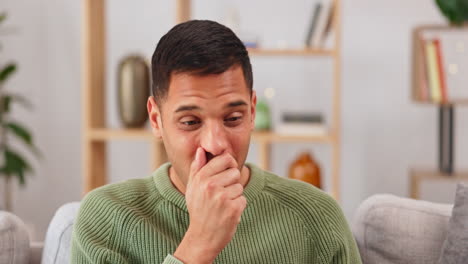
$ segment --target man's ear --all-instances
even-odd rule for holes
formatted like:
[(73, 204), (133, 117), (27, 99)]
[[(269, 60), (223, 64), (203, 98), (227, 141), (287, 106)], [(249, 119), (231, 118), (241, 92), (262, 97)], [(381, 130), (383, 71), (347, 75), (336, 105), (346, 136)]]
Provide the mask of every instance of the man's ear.
[(251, 107), (250, 112), (251, 110), (251, 130), (253, 131), (255, 127), (256, 108), (257, 99), (256, 94), (256, 93), (253, 89), (252, 91), (251, 102)]
[(162, 139), (162, 129), (161, 112), (155, 100), (154, 96), (150, 96), (148, 99), (147, 104), (147, 109), (150, 122), (154, 136), (159, 139)]

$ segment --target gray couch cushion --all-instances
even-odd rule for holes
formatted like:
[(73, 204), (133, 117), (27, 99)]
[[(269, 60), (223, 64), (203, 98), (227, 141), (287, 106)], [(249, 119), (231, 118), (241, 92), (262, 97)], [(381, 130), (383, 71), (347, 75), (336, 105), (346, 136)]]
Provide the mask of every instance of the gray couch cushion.
[(353, 232), (359, 248), (363, 263), (395, 264), (400, 263), (424, 264), (437, 263), (440, 251), (445, 238), (452, 209), (452, 205), (444, 204), (438, 204), (429, 202), (403, 198), (391, 195), (373, 195), (361, 204), (356, 213), (353, 225)]
[(449, 223), (449, 227), (447, 237), (444, 243), (439, 263), (444, 264), (457, 264), (468, 263), (468, 186), (458, 183), (453, 211)]
[(16, 216), (8, 212), (0, 211), (0, 263), (5, 264), (28, 264), (29, 260), (29, 236), (26, 228), (23, 222)]
[(80, 202), (75, 202), (66, 204), (59, 208), (53, 218), (48, 228), (42, 257), (42, 264), (62, 264), (69, 263), (72, 232), (73, 225), (79, 208)]

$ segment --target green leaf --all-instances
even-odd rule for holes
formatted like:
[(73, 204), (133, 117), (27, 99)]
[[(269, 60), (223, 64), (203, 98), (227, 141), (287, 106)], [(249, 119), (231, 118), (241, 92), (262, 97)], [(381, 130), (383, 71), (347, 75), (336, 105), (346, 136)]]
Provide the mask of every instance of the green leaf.
[(459, 7), (463, 15), (463, 19), (465, 22), (468, 21), (468, 0), (461, 0)]
[(17, 102), (19, 103), (29, 110), (32, 110), (33, 106), (27, 98), (23, 96), (16, 94), (8, 93), (6, 93), (0, 98), (0, 100), (2, 100), (1, 98), (6, 98), (3, 100), (9, 100), (12, 102)]
[(1, 97), (0, 98), (0, 105), (1, 105), (3, 109), (0, 109), (0, 112), (4, 113), (8, 113), (10, 109), (10, 107), (11, 97), (9, 96), (3, 96)]
[(24, 185), (25, 183), (25, 178), (24, 171), (22, 168), (20, 171), (19, 169), (16, 173), (16, 174), (18, 177), (19, 183), (20, 185)]
[(6, 20), (7, 16), (6, 12), (2, 12), (1, 14), (0, 12), (0, 23), (1, 23)]
[(11, 175), (16, 175), (18, 178), (20, 184), (23, 185), (25, 182), (25, 172), (30, 171), (32, 170), (30, 166), (26, 160), (21, 157), (21, 156), (10, 149), (6, 148), (4, 152), (5, 154), (5, 165), (2, 169), (6, 175), (13, 176)]
[(16, 65), (12, 63), (11, 63), (6, 66), (0, 71), (0, 83), (5, 81), (10, 75), (16, 71)]
[(11, 150), (7, 148), (6, 150), (5, 148), (5, 161), (7, 166), (8, 171), (12, 172), (20, 168), (24, 167), (26, 163), (22, 157), (18, 154)]
[(23, 126), (17, 123), (13, 122), (10, 122), (5, 125), (5, 128), (11, 131), (20, 139), (25, 142), (25, 143), (29, 148), (32, 153), (38, 158), (42, 158), (43, 156), (41, 152), (33, 143), (33, 137), (31, 133)]
[(22, 140), (28, 145), (32, 145), (32, 136), (30, 132), (24, 127), (18, 123), (10, 122), (6, 124), (5, 127), (13, 132), (18, 138)]
[(436, 3), (444, 16), (446, 16), (449, 21), (454, 24), (461, 24), (468, 19), (468, 0), (436, 0)]

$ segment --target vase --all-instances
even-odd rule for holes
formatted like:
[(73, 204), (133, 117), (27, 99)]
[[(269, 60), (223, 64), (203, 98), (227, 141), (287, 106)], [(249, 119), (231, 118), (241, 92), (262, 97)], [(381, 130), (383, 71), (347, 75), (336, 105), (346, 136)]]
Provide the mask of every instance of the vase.
[(255, 130), (260, 131), (267, 131), (271, 129), (271, 116), (269, 107), (267, 101), (263, 99), (259, 99), (256, 106), (255, 126)]
[(289, 170), (289, 178), (294, 179), (300, 180), (311, 184), (321, 189), (321, 181), (320, 168), (316, 161), (315, 161), (310, 153), (305, 152), (300, 154), (296, 160), (290, 165)]
[(119, 64), (118, 71), (118, 106), (120, 119), (123, 125), (128, 128), (135, 128), (142, 127), (145, 123), (148, 117), (147, 113), (146, 104), (148, 98), (150, 94), (150, 80), (149, 67), (144, 58), (136, 55), (124, 57)]

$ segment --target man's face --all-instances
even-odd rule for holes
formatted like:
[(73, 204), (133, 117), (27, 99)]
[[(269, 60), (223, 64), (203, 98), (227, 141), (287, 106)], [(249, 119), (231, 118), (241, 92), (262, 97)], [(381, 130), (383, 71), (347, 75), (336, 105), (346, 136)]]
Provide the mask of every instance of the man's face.
[(166, 99), (158, 107), (152, 96), (148, 101), (148, 110), (154, 135), (158, 137), (162, 137), (168, 157), (178, 178), (185, 184), (187, 183), (191, 164), (194, 159), (197, 147), (201, 147), (207, 152), (207, 161), (216, 156), (226, 152), (232, 155), (239, 165), (239, 170), (243, 167), (248, 151), (250, 140), (250, 134), (254, 127), (256, 97), (255, 92), (250, 93), (245, 81), (241, 67), (235, 65), (223, 73), (204, 76), (193, 75), (186, 73), (172, 74)]

